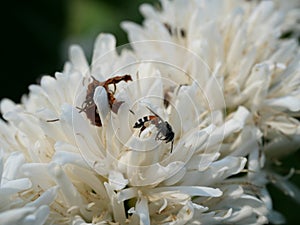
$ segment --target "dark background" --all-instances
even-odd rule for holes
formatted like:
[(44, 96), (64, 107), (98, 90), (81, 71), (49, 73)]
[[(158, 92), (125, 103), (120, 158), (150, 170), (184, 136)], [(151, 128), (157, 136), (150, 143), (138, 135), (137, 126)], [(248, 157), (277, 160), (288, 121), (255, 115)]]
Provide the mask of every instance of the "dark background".
[[(11, 0), (1, 6), (2, 9), (0, 14), (2, 27), (1, 38), (1, 42), (0, 99), (9, 98), (18, 103), (22, 95), (28, 93), (28, 86), (37, 82), (42, 75), (53, 75), (57, 71), (62, 71), (63, 65), (67, 58), (68, 46), (75, 43), (81, 45), (84, 49), (88, 57), (90, 58), (94, 40), (99, 32), (107, 32), (115, 34), (119, 46), (120, 45), (127, 43), (126, 33), (121, 30), (119, 23), (125, 19), (141, 23), (142, 18), (138, 11), (138, 6), (144, 2), (153, 2), (158, 3), (154, 0), (112, 0), (108, 1), (92, 0), (33, 0), (23, 1)], [(299, 222), (298, 215), (300, 211), (300, 206), (270, 185), (273, 201), (274, 199), (274, 208), (283, 213), (286, 217), (289, 224), (295, 224)], [(300, 157), (299, 150), (297, 155), (284, 160), (283, 167), (285, 175), (288, 171), (287, 169), (295, 165), (298, 170)], [(295, 175), (292, 179), (300, 186), (299, 175)]]
[(28, 85), (37, 82), (40, 77), (45, 74), (52, 75), (57, 71), (61, 71), (67, 58), (69, 44), (80, 44), (84, 49), (87, 57), (91, 57), (91, 51), (93, 46), (93, 42), (100, 32), (107, 32), (115, 34), (119, 45), (123, 44), (127, 42), (126, 34), (119, 26), (120, 22), (124, 20), (129, 20), (137, 22), (141, 21), (142, 17), (138, 12), (138, 6), (143, 2), (154, 2), (154, 0), (143, 1), (141, 0), (112, 0), (108, 1), (100, 0), (14, 0), (10, 1), (6, 1), (6, 5), (1, 7), (2, 9), (0, 14), (2, 27), (1, 42), (1, 50), (0, 99), (7, 97), (17, 102), (24, 93), (28, 93)]

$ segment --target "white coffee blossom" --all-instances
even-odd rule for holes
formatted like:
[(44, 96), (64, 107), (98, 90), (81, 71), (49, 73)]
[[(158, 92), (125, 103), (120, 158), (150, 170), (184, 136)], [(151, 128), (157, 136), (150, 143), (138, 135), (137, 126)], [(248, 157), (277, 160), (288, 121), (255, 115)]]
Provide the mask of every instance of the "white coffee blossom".
[[(121, 25), (128, 33), (134, 49), (141, 60), (149, 60), (154, 57), (156, 61), (163, 61), (171, 67), (162, 66), (168, 70), (163, 75), (172, 79), (177, 79), (179, 83), (186, 84), (196, 80), (203, 88), (209, 103), (213, 106), (226, 110), (224, 116), (229, 112), (234, 112), (240, 105), (245, 107), (251, 112), (246, 127), (251, 125), (257, 135), (254, 140), (255, 144), (249, 152), (248, 177), (250, 181), (258, 186), (263, 186), (270, 181), (281, 187), (285, 187), (285, 192), (294, 197), (298, 197), (296, 188), (281, 183), (286, 179), (280, 179), (268, 169), (261, 171), (265, 167), (265, 155), (268, 161), (278, 159), (299, 149), (300, 141), (300, 124), (298, 119), (300, 108), (300, 55), (299, 46), (296, 39), (290, 38), (281, 38), (288, 30), (297, 31), (299, 14), (299, 1), (287, 1), (283, 2), (275, 1), (190, 1), (174, 0), (176, 1), (162, 0), (161, 9), (157, 9), (147, 4), (141, 5), (141, 12), (146, 18), (142, 26), (129, 22), (125, 22)], [(217, 94), (224, 96), (225, 104), (220, 104)], [(236, 151), (235, 154), (245, 156), (242, 152)], [(244, 138), (248, 143), (252, 143), (248, 138)], [(235, 136), (237, 142), (241, 137)], [(210, 83), (210, 88), (204, 88)], [(261, 173), (258, 177), (256, 173)]]
[(7, 99), (1, 101), (1, 111), (6, 122), (0, 121), (0, 224), (71, 224), (75, 225), (94, 224), (250, 224), (283, 223), (284, 219), (281, 214), (273, 210), (272, 200), (265, 185), (272, 181), (299, 201), (299, 190), (271, 168), (266, 166), (270, 160), (297, 150), (296, 146), (300, 141), (299, 121), (295, 117), (300, 111), (300, 83), (300, 58), (299, 47), (294, 39), (279, 39), (292, 8), (270, 1), (205, 1), (161, 0), (162, 9), (158, 10), (148, 5), (142, 5), (141, 9), (146, 19), (143, 27), (127, 22), (122, 25), (128, 32), (133, 50), (124, 49), (118, 53), (115, 38), (109, 34), (100, 34), (95, 43), (92, 61), (88, 63), (81, 48), (77, 46), (70, 47), (70, 61), (65, 64), (64, 70), (53, 77), (44, 75), (39, 85), (31, 85), (29, 94), (18, 105)]

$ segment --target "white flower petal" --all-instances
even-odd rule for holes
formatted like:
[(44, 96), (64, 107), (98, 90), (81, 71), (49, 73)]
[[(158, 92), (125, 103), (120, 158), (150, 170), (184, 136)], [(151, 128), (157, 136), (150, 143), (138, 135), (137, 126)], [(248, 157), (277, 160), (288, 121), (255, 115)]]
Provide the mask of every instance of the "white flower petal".
[(32, 184), (30, 180), (31, 179), (26, 178), (22, 178), (20, 179), (10, 180), (4, 183), (1, 187), (0, 191), (0, 195), (5, 195), (3, 194), (9, 195), (22, 191), (26, 190), (30, 188), (31, 188)]
[(166, 192), (170, 191), (187, 194), (191, 196), (201, 196), (214, 197), (218, 197), (222, 195), (222, 193), (220, 190), (216, 188), (217, 189), (207, 187), (195, 186), (173, 186), (169, 187), (158, 187), (149, 192), (151, 193)]
[(122, 202), (126, 200), (131, 199), (137, 196), (138, 196), (138, 192), (137, 188), (133, 188), (135, 187), (131, 188), (127, 188), (122, 190), (117, 193), (118, 201)]
[(59, 186), (54, 186), (56, 187), (53, 187), (44, 192), (40, 197), (33, 201), (25, 205), (28, 207), (39, 207), (43, 205), (49, 205), (53, 202), (57, 195), (58, 187)]
[(24, 218), (22, 222), (22, 224), (27, 225), (43, 225), (46, 221), (50, 211), (49, 207), (45, 205), (38, 207), (37, 210), (31, 215), (29, 215)]
[(189, 200), (185, 206), (181, 208), (181, 209), (176, 216), (176, 220), (177, 224), (184, 224), (190, 221), (193, 217), (194, 213), (194, 209), (193, 205)]
[(111, 202), (112, 208), (114, 212), (115, 218), (114, 218), (116, 222), (118, 222), (123, 225), (124, 224), (125, 224), (126, 219), (124, 206), (123, 203), (124, 202), (119, 202), (118, 199), (117, 195), (112, 188), (108, 183), (104, 183), (104, 185), (105, 187)]
[(158, 184), (166, 179), (167, 179), (177, 173), (184, 165), (183, 161), (182, 163), (177, 161), (170, 163), (165, 166), (160, 165), (162, 164), (156, 163), (149, 166), (134, 167), (130, 167), (128, 170), (128, 177), (130, 177), (129, 181), (131, 185), (136, 186), (154, 185)]
[(218, 161), (212, 162), (208, 169), (202, 172), (201, 173), (202, 177), (197, 180), (193, 180), (193, 176), (190, 180), (188, 176), (192, 175), (194, 173), (199, 173), (198, 171), (194, 171), (188, 172), (186, 177), (183, 181), (181, 185), (185, 185), (187, 184), (192, 185), (196, 182), (197, 184), (204, 185), (208, 185), (217, 182), (219, 182), (228, 177), (234, 174), (236, 174), (240, 172), (244, 167), (247, 161), (245, 158), (239, 157), (232, 157), (228, 156), (228, 157), (222, 159)]
[(15, 179), (19, 175), (20, 171), (20, 168), (25, 161), (24, 155), (20, 152), (14, 152), (10, 154), (5, 163), (5, 169), (2, 176), (6, 179), (4, 180), (3, 178), (2, 182), (5, 183), (6, 181)]
[(213, 74), (209, 79), (206, 84), (204, 92), (205, 92), (205, 96), (209, 105), (209, 109), (212, 111), (224, 108), (225, 106), (225, 100), (223, 94), (223, 84), (219, 81), (217, 79), (218, 74)]
[(186, 172), (186, 168), (184, 167), (175, 174), (161, 183), (165, 186), (170, 186), (176, 184), (178, 182), (185, 176)]
[(26, 207), (22, 208), (19, 208), (10, 210), (3, 212), (0, 213), (0, 224), (5, 225), (19, 224), (22, 225), (22, 222), (21, 222), (23, 218), (32, 213), (33, 213), (36, 208), (34, 207)]
[(83, 159), (81, 155), (77, 153), (62, 151), (57, 151), (53, 157), (53, 162), (55, 162), (61, 165), (67, 164), (70, 163), (75, 164), (81, 167), (85, 168), (89, 168), (89, 167)]
[(150, 220), (148, 206), (148, 202), (146, 197), (142, 196), (140, 196), (135, 206), (135, 210), (130, 212), (136, 214), (139, 216), (140, 220), (139, 224), (142, 225), (150, 225)]
[(110, 111), (107, 97), (107, 93), (105, 89), (104, 88), (100, 86), (95, 89), (94, 97), (93, 98), (97, 107), (101, 121), (102, 121), (103, 124), (106, 119), (106, 118)]
[(0, 105), (1, 109), (0, 107), (1, 112), (3, 115), (9, 112), (9, 111), (13, 111), (16, 107), (15, 103), (9, 99), (5, 98), (3, 99), (1, 99)]
[(70, 47), (70, 53), (69, 53), (72, 64), (82, 75), (83, 76), (89, 76), (90, 72), (89, 71), (89, 66), (85, 57), (83, 50), (79, 46), (75, 45), (74, 45)]
[[(101, 160), (104, 156), (103, 146), (99, 142), (96, 131), (90, 127), (89, 121), (85, 120), (78, 112), (76, 109), (69, 105), (63, 105), (63, 115), (62, 119), (68, 124), (64, 128), (70, 137), (69, 137), (73, 142), (80, 150), (82, 156), (89, 165), (94, 168), (99, 173), (104, 175), (108, 172), (103, 169), (107, 166), (106, 163), (108, 162)], [(77, 138), (74, 141), (73, 138)]]
[(122, 189), (128, 184), (128, 180), (123, 178), (125, 177), (121, 173), (117, 171), (110, 171), (108, 176), (109, 182), (110, 185), (113, 190), (117, 190), (117, 191)]
[(94, 49), (91, 68), (92, 68), (91, 72), (93, 72), (91, 74), (99, 80), (102, 81), (108, 76), (112, 75), (112, 69), (110, 68), (106, 68), (102, 65), (108, 65), (113, 64), (113, 60), (116, 56), (116, 51), (115, 53), (116, 45), (116, 40), (114, 36), (110, 34), (107, 34), (101, 33), (97, 38), (94, 45)]
[(273, 107), (278, 107), (283, 109), (287, 109), (291, 111), (296, 112), (300, 110), (300, 102), (299, 98), (296, 98), (292, 96), (286, 96), (284, 97), (278, 98), (266, 100), (266, 104)]
[(62, 191), (64, 198), (65, 203), (70, 206), (77, 205), (81, 205), (82, 203), (82, 198), (70, 180), (62, 169), (59, 165), (55, 163), (51, 163), (49, 166), (49, 171), (60, 188), (60, 190)]
[(211, 133), (208, 140), (207, 148), (216, 144), (220, 144), (219, 143), (233, 133), (240, 131), (244, 126), (244, 125), (250, 114), (250, 112), (244, 107), (240, 106), (236, 112), (231, 116), (233, 117), (229, 119), (221, 126), (215, 128)]

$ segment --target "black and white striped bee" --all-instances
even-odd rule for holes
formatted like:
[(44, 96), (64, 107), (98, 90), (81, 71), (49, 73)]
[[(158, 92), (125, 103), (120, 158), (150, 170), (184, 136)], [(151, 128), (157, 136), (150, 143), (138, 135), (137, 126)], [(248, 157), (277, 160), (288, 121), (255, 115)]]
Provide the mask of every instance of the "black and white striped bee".
[(150, 124), (156, 125), (154, 126), (157, 128), (158, 132), (155, 138), (155, 140), (160, 140), (165, 141), (165, 143), (171, 142), (171, 152), (172, 154), (174, 138), (175, 135), (170, 124), (166, 121), (165, 121), (158, 115), (149, 108), (147, 107), (150, 112), (154, 114), (152, 115), (145, 116), (142, 118), (138, 119), (138, 121), (134, 124), (133, 128), (140, 128), (139, 136), (139, 138), (144, 129), (145, 130)]

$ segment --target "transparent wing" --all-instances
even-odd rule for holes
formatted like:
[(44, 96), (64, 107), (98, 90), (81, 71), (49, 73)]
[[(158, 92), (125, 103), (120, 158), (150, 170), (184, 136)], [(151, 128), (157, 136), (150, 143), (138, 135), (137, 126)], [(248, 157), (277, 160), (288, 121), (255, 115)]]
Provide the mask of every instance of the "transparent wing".
[(161, 117), (150, 108), (147, 106), (146, 107), (147, 109), (156, 116), (162, 121), (164, 121)]

